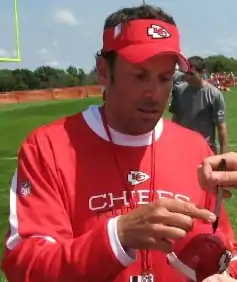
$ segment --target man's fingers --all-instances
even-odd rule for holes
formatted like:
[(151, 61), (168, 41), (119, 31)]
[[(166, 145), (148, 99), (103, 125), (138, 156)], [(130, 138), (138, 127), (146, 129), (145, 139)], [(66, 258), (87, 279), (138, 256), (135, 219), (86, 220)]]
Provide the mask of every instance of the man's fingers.
[(179, 228), (187, 231), (191, 230), (193, 226), (193, 219), (189, 216), (183, 214), (172, 212), (170, 212), (166, 210), (166, 212), (162, 217), (161, 219), (162, 223), (163, 224), (167, 226)]
[(163, 224), (158, 224), (153, 226), (153, 236), (159, 240), (164, 239), (164, 238), (167, 240), (179, 240), (185, 237), (187, 233), (185, 230), (178, 228), (169, 226), (161, 225)]
[(198, 167), (198, 172), (197, 170), (198, 176), (199, 185), (204, 189), (209, 191), (210, 192), (215, 192), (217, 187), (216, 186), (215, 182), (212, 178), (212, 169), (210, 165), (208, 164)]
[[(219, 185), (224, 187), (228, 187), (229, 184), (225, 184), (229, 182), (231, 186), (237, 187), (237, 174), (232, 174), (229, 172), (237, 173), (237, 153), (231, 152), (230, 152), (223, 155), (217, 155), (206, 158), (198, 169), (198, 177), (199, 183), (202, 188), (207, 190), (212, 191), (216, 189), (216, 185)], [(226, 160), (226, 166), (227, 171), (225, 176), (219, 172), (218, 173), (218, 168), (222, 159)]]
[[(146, 237), (146, 243), (141, 247), (140, 245), (139, 249), (147, 250), (148, 249), (163, 251), (165, 253), (171, 253), (173, 250), (173, 243), (165, 238), (157, 238), (157, 236), (148, 237), (150, 236)], [(157, 235), (157, 232), (154, 234)]]
[(195, 204), (188, 202), (184, 202), (173, 200), (175, 201), (165, 201), (167, 199), (164, 199), (166, 209), (171, 212), (183, 214), (192, 217), (190, 218), (195, 218), (210, 222), (214, 222), (216, 219), (216, 218), (215, 214), (210, 211), (203, 209), (198, 208)]
[(213, 171), (214, 170), (217, 170), (222, 159), (224, 159), (226, 160), (227, 170), (229, 171), (233, 170), (237, 170), (237, 153), (233, 152), (230, 152), (223, 155), (217, 155), (209, 157), (204, 160), (202, 164), (203, 167), (211, 167)]
[(228, 188), (233, 187), (237, 188), (237, 171), (221, 172), (216, 172), (218, 171), (211, 172), (209, 176), (206, 176), (202, 174), (203, 173), (199, 171), (198, 176), (199, 183), (202, 188), (210, 192), (216, 192), (219, 185), (219, 187)]
[[(211, 167), (206, 166), (206, 168), (204, 167), (199, 167), (198, 170), (198, 180), (201, 187), (206, 190), (210, 192), (216, 193), (217, 189), (217, 186), (226, 187), (237, 187), (237, 171), (230, 171), (224, 172), (212, 171)], [(231, 197), (231, 193), (228, 191), (229, 192), (225, 192), (225, 197), (227, 198)]]
[(237, 171), (231, 171), (227, 172), (212, 172), (211, 174), (211, 178), (215, 184), (224, 187), (237, 187)]
[(167, 254), (172, 252), (173, 250), (173, 244), (167, 240), (165, 239), (161, 239), (163, 240), (159, 240), (158, 243), (153, 246), (152, 245), (152, 249), (158, 249), (156, 250), (162, 251)]

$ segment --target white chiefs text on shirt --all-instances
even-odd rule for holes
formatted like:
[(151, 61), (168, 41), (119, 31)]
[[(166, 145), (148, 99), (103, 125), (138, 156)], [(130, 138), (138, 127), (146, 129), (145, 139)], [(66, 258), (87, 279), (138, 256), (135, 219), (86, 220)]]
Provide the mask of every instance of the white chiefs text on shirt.
[[(116, 205), (125, 206), (129, 207), (129, 199), (127, 191), (121, 191), (120, 195), (113, 193), (108, 193), (95, 195), (90, 197), (89, 200), (89, 209), (92, 211), (100, 211), (109, 209), (115, 207)], [(178, 193), (174, 193), (169, 191), (157, 189), (156, 191), (155, 189), (155, 199), (170, 198), (175, 199), (179, 201), (183, 201), (188, 202), (191, 200), (188, 196)], [(150, 190), (140, 189), (142, 190), (136, 190), (132, 191), (132, 195), (137, 204), (140, 205), (149, 203), (149, 198)]]

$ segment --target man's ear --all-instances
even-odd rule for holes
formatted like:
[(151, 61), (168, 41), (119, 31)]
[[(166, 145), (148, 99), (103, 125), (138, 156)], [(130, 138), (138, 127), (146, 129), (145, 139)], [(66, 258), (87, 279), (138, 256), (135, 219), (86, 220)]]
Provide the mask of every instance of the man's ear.
[(102, 56), (98, 56), (96, 60), (97, 78), (98, 82), (106, 88), (108, 88), (109, 82), (110, 81), (109, 70), (107, 64), (105, 60)]

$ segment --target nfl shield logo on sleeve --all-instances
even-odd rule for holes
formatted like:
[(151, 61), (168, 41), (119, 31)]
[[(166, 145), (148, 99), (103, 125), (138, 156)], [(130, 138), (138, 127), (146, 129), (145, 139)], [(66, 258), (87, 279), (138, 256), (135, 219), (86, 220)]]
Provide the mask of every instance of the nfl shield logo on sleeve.
[(31, 190), (31, 183), (29, 181), (26, 181), (22, 182), (20, 190), (20, 194), (24, 196), (26, 196), (30, 194)]
[(130, 276), (129, 282), (154, 282), (154, 276), (152, 274), (149, 274), (145, 275), (140, 275), (134, 276)]

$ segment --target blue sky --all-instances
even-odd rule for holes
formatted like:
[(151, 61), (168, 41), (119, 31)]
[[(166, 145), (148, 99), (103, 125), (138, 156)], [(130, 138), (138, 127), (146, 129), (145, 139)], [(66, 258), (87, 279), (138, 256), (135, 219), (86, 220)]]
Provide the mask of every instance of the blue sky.
[[(94, 66), (94, 54), (100, 49), (103, 24), (105, 19), (108, 14), (122, 7), (137, 5), (143, 1), (135, 0), (122, 0), (118, 1), (106, 0), (88, 0), (84, 1), (78, 0), (18, 0), (19, 10), (22, 57), (22, 62), (15, 64), (9, 64), (2, 63), (1, 68), (22, 68), (26, 67), (32, 69), (44, 64), (47, 64), (55, 67), (64, 68), (71, 64), (89, 71)], [(206, 56), (212, 54), (223, 54), (229, 56), (237, 57), (237, 34), (236, 30), (237, 24), (237, 0), (201, 0), (197, 1), (179, 0), (168, 0), (154, 1), (151, 0), (146, 3), (159, 5), (174, 17), (180, 29), (182, 37), (182, 49), (184, 54), (188, 56), (195, 54)], [(0, 29), (1, 33), (0, 42), (0, 57), (9, 55), (14, 57), (15, 51), (13, 20), (13, 0), (1, 0), (0, 13)]]

